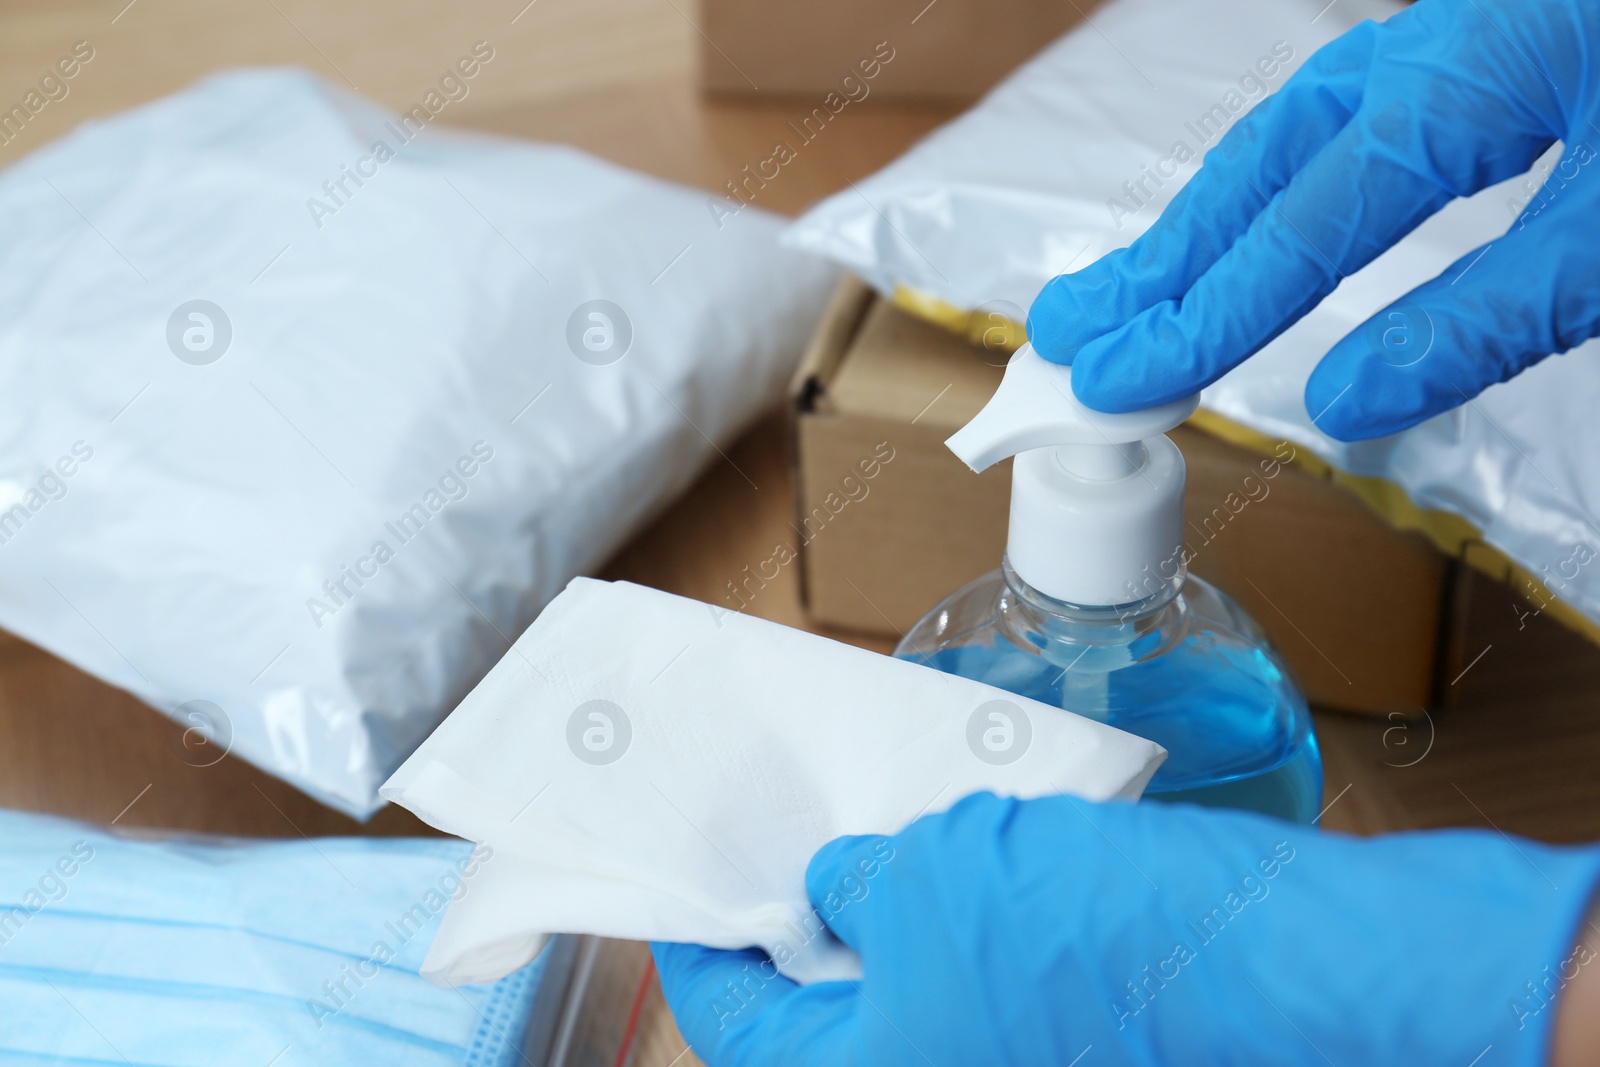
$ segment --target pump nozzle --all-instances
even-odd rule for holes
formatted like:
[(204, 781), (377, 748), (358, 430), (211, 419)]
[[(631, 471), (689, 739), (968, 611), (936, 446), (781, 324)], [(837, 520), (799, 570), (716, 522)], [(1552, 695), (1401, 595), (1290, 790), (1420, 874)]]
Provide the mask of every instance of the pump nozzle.
[[(1071, 367), (1046, 361), (1026, 343), (1011, 359), (998, 390), (979, 413), (946, 441), (946, 446), (974, 471), (981, 471), (1007, 457), (1026, 450), (1062, 445), (1104, 447), (1116, 455), (1127, 455), (1123, 447), (1160, 435), (1184, 422), (1198, 407), (1198, 395), (1139, 411), (1124, 413), (1103, 413), (1084, 407), (1071, 391)], [(1125, 461), (1119, 464), (1127, 474)], [(1094, 462), (1086, 455), (1087, 466)]]
[(1047, 362), (1025, 344), (1011, 360), (997, 393), (971, 421), (945, 444), (975, 472), (1015, 454), (1007, 554), (1013, 568), (1024, 581), (1047, 595), (1076, 605), (1114, 605), (1135, 602), (1170, 588), (1181, 579), (1185, 564), (1182, 540), (1185, 469), (1181, 452), (1163, 434), (1183, 422), (1197, 408), (1198, 396), (1139, 411), (1116, 414), (1096, 412), (1081, 405), (1071, 390), (1071, 367)]

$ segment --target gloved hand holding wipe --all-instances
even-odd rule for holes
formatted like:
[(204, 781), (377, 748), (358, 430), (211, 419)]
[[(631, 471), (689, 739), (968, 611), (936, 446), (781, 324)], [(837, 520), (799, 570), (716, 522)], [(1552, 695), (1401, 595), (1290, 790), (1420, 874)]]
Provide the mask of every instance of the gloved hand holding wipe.
[[(1150, 804), (1094, 804), (1062, 796), (1018, 802), (980, 794), (888, 838), (840, 838), (816, 853), (806, 879), (818, 915), (863, 958), (863, 980), (798, 986), (777, 975), (760, 951), (725, 952), (684, 945), (654, 946), (666, 996), (692, 1049), (709, 1064), (1038, 1065), (1429, 1064), (1573, 1067), (1600, 1059), (1600, 915), (1592, 912), (1600, 849), (1558, 849), (1488, 831), (1426, 833), (1361, 840), (1232, 812)], [(1029, 313), (1030, 339), (1041, 356), (1074, 366), (1072, 385), (1084, 404), (1110, 413), (1143, 409), (1195, 393), (1249, 357), (1444, 204), (1525, 172), (1556, 140), (1565, 142), (1563, 159), (1505, 237), (1470, 253), (1335, 346), (1308, 381), (1305, 404), (1319, 428), (1346, 441), (1396, 433), (1600, 332), (1600, 270), (1589, 237), (1600, 214), (1600, 173), (1589, 173), (1600, 137), (1600, 6), (1586, 0), (1423, 0), (1381, 25), (1363, 24), (1323, 49), (1213, 147), (1199, 172), (1141, 240), (1045, 287)], [(1381, 358), (1394, 313), (1427, 317), (1433, 344), (1421, 360)]]
[(1511, 841), (1489, 830), (1400, 835), (1365, 842), (1251, 814), (1156, 804), (1092, 803), (1064, 796), (1022, 802), (980, 793), (892, 837), (842, 837), (820, 850), (807, 871), (807, 889), (817, 912), (863, 958), (864, 980), (798, 986), (778, 975), (763, 954), (657, 944), (655, 954), (669, 1003), (690, 1046), (710, 1065), (1074, 1067), (1114, 1064), (1166, 1067), (1210, 1066), (1544, 1065), (1554, 1007), (1546, 976), (1599, 966), (1600, 932), (1583, 929), (1588, 945), (1573, 948), (1592, 885), (1600, 874), (1600, 852)]
[[(1305, 387), (1306, 410), (1321, 430), (1342, 440), (1392, 434), (1463, 403), (1548, 355), (1565, 351), (1600, 332), (1600, 257), (1589, 237), (1600, 214), (1600, 177), (1590, 172), (1600, 143), (1600, 7), (1582, 0), (1423, 0), (1382, 24), (1364, 23), (1320, 50), (1278, 91), (1241, 120), (1205, 157), (1204, 165), (1141, 239), (1081, 270), (1050, 281), (1029, 310), (1029, 337), (1042, 357), (1075, 366), (1074, 391), (1090, 407), (1115, 412), (1144, 408), (1196, 392), (1263, 347), (1334, 289), (1451, 200), (1523, 173), (1558, 139), (1564, 156), (1505, 236), (1475, 250), (1346, 337), (1325, 356)], [(1380, 346), (1428, 343), (1432, 348), (1418, 361), (1380, 357)]]

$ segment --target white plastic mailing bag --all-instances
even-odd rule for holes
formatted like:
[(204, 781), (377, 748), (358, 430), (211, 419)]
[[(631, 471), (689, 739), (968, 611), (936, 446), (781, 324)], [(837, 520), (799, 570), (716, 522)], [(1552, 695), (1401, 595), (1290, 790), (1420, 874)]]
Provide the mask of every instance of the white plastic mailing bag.
[(82, 128), (0, 175), (0, 625), (159, 707), (222, 746), (356, 816), (374, 811), (380, 785), (573, 575), (594, 566), (685, 485), (760, 408), (775, 401), (831, 286), (831, 267), (777, 247), (778, 218), (755, 210), (718, 222), (703, 195), (612, 166), (570, 149), (454, 133), (385, 112), (296, 71), (250, 71), (212, 77), (175, 96)]

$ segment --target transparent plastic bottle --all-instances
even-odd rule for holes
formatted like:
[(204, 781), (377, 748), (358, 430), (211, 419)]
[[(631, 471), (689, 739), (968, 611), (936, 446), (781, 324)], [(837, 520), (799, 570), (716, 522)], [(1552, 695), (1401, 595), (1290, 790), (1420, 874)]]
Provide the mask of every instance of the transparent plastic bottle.
[(1321, 812), (1323, 781), (1321, 759), (1305, 699), (1256, 625), (1234, 601), (1204, 581), (1181, 573), (1144, 600), (1112, 607), (1080, 607), (1047, 596), (1022, 581), (1007, 559), (998, 569), (956, 591), (921, 619), (896, 648), (895, 656), (976, 680), (1106, 723), (1161, 744), (1170, 753), (1145, 792), (1146, 798), (1256, 811), (1299, 823), (1312, 824)]
[(975, 472), (1014, 456), (1006, 554), (1000, 569), (954, 593), (919, 622), (895, 654), (1089, 717), (1159, 743), (1169, 752), (1145, 793), (1155, 799), (1248, 809), (1305, 824), (1320, 815), (1322, 767), (1306, 702), (1260, 631), (1239, 606), (1202, 580), (1188, 578), (1184, 531), (1185, 461), (1166, 433), (1195, 412), (1199, 396), (1183, 397), (1141, 410), (1109, 414), (1085, 408), (1073, 394), (1071, 367), (1047, 362), (1025, 343), (1011, 359), (996, 394), (945, 444)]

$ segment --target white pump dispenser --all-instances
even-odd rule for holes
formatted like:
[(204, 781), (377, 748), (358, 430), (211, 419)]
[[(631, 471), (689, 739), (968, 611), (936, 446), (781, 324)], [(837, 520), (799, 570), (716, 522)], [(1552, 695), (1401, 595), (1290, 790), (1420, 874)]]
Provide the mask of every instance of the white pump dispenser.
[(1050, 363), (1025, 344), (1011, 359), (997, 393), (970, 422), (945, 442), (975, 472), (1015, 454), (1006, 557), (1020, 578), (1047, 596), (1079, 606), (1112, 606), (1145, 599), (1181, 571), (1185, 463), (1177, 447), (1164, 435), (1196, 411), (1198, 395), (1140, 411), (1117, 414), (1096, 412), (1081, 405), (1071, 390), (1071, 366)]
[(1076, 401), (1070, 367), (1048, 363), (1026, 345), (1012, 358), (996, 396), (946, 444), (975, 471), (1015, 455), (1008, 547), (1000, 567), (949, 593), (904, 634), (894, 656), (989, 684), (1132, 732), (1163, 745), (1170, 754), (1146, 790), (1153, 799), (1251, 810), (1310, 825), (1322, 809), (1322, 767), (1309, 709), (1283, 663), (1241, 607), (1201, 578), (1187, 574), (1183, 553), (1185, 464), (1175, 444), (1163, 435), (1196, 410), (1196, 396), (1125, 415), (1094, 412)]

